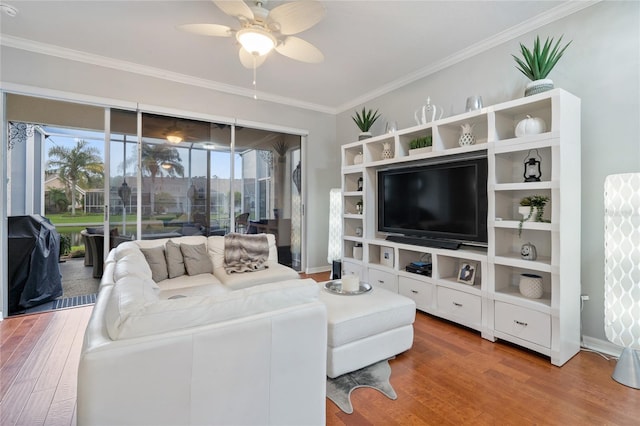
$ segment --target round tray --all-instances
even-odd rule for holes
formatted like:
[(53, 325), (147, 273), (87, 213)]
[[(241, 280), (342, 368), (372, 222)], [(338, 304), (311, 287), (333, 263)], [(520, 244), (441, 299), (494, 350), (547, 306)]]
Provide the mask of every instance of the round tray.
[(338, 280), (327, 281), (324, 285), (325, 290), (331, 293), (339, 295), (346, 295), (344, 296), (353, 295), (357, 295), (365, 293), (372, 289), (371, 285), (367, 283), (360, 282), (360, 287), (358, 291), (342, 291), (342, 282), (339, 278)]

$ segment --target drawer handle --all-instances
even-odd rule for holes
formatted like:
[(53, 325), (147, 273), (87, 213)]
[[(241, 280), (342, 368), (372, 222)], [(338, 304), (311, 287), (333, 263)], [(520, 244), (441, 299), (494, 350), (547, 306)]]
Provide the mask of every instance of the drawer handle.
[(463, 305), (459, 303), (455, 302), (453, 302), (453, 305), (457, 307), (462, 307)]
[(412, 293), (417, 294), (418, 294), (418, 291), (414, 290), (411, 290)]
[(525, 322), (520, 321), (516, 320), (513, 321), (518, 325), (524, 326), (525, 327), (529, 325)]
[(379, 283), (383, 284), (384, 282), (384, 280), (378, 280)]

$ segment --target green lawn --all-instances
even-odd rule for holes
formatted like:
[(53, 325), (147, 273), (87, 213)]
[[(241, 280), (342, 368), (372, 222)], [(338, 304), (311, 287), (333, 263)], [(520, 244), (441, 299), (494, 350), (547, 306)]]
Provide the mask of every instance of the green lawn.
[[(55, 225), (61, 225), (65, 226), (68, 225), (81, 224), (85, 225), (90, 224), (99, 226), (103, 224), (104, 217), (102, 213), (92, 213), (86, 214), (82, 213), (78, 213), (74, 216), (68, 213), (62, 214), (47, 214), (46, 217)], [(136, 214), (130, 214), (126, 216), (127, 222), (136, 222)], [(116, 220), (121, 221), (122, 217), (120, 214)], [(83, 229), (84, 225), (79, 228)], [(113, 216), (112, 220), (116, 218)]]

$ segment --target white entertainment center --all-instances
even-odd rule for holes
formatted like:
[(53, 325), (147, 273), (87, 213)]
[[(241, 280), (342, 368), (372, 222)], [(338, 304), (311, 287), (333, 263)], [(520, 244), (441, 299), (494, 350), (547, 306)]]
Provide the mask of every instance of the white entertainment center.
[[(553, 365), (561, 366), (580, 350), (580, 230), (581, 203), (580, 138), (580, 99), (560, 88), (547, 92), (507, 102), (356, 142), (342, 145), (343, 247), (343, 274), (358, 273), (363, 281), (407, 296), (415, 300), (418, 309), (479, 331), (483, 338), (493, 341), (502, 339), (549, 356)], [(474, 152), (486, 153), (488, 168), (487, 191), (487, 248), (462, 246), (458, 251), (388, 241), (377, 227), (377, 174), (378, 170), (419, 164), (430, 159)], [(541, 195), (549, 198), (542, 222), (525, 222), (520, 237), (518, 208), (521, 197)], [(542, 298), (527, 298), (519, 292), (519, 280), (522, 273), (542, 276), (543, 294)], [(516, 137), (514, 129), (527, 115), (544, 119), (547, 132)], [(537, 150), (541, 166), (540, 182), (523, 182), (524, 162), (532, 150)], [(432, 152), (409, 155), (409, 141), (422, 136), (433, 136)], [(405, 271), (409, 263), (426, 260), (432, 263), (431, 276)], [(458, 142), (463, 124), (472, 124), (476, 144), (461, 146)], [(470, 285), (458, 280), (461, 264), (476, 266), (474, 284)], [(531, 242), (537, 249), (537, 260), (524, 260), (520, 253), (523, 243)], [(383, 158), (383, 143), (392, 145), (393, 158)]]

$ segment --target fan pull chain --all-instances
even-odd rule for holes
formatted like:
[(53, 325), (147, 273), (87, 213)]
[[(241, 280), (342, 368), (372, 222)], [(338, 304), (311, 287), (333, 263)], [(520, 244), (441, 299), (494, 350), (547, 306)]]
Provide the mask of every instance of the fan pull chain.
[(256, 63), (256, 56), (257, 55), (253, 54), (253, 81), (254, 97), (253, 95), (254, 100), (257, 100), (257, 79), (256, 77), (257, 73), (256, 68), (257, 70)]

